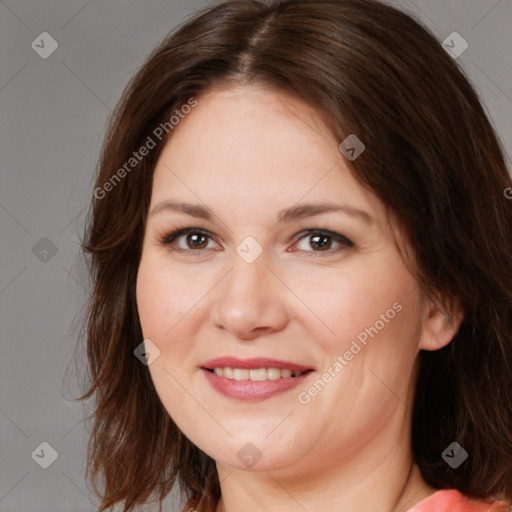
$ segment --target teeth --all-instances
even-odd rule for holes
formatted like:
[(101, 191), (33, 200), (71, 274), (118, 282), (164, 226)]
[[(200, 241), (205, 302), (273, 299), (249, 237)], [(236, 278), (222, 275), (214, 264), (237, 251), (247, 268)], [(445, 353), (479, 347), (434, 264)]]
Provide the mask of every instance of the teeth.
[(267, 371), (264, 367), (260, 369), (250, 369), (249, 372), (249, 376), (250, 380), (255, 381), (260, 381), (267, 380)]
[(267, 371), (267, 379), (270, 380), (275, 380), (281, 378), (281, 370), (276, 368), (268, 368)]
[(288, 369), (268, 368), (251, 369), (229, 368), (230, 367), (222, 368), (214, 368), (215, 375), (237, 381), (244, 380), (258, 381), (271, 380), (275, 380), (281, 378), (287, 378), (300, 376), (305, 372)]
[(248, 369), (240, 369), (236, 368), (234, 369), (233, 370), (234, 376), (234, 380), (240, 381), (241, 380), (248, 380), (249, 378), (250, 373)]

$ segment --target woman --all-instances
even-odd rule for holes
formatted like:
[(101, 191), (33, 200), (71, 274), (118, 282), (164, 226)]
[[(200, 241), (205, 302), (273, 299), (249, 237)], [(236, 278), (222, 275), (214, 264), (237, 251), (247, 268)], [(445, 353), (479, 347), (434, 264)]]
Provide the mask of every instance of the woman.
[(119, 504), (124, 512), (155, 497), (160, 503), (177, 483), (186, 501), (183, 511), (222, 512), (266, 510), (389, 511), (400, 512), (509, 510), (512, 498), (512, 205), (504, 193), (511, 185), (501, 147), (477, 97), (462, 72), (431, 34), (402, 12), (374, 0), (229, 1), (200, 12), (155, 49), (125, 91), (110, 124), (102, 152), (92, 208), (82, 246), (90, 256), (95, 287), (88, 309), (87, 338), (91, 385), (82, 398), (94, 396), (96, 409), (87, 470), (102, 500), (100, 511)]

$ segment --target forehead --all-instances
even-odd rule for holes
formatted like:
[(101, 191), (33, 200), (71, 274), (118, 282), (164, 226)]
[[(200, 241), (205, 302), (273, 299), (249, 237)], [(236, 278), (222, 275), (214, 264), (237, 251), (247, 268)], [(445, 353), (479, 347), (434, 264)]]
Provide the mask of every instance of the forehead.
[(329, 131), (313, 108), (299, 99), (282, 92), (254, 86), (215, 87), (196, 98), (198, 104), (173, 130), (157, 162), (153, 184), (152, 205), (168, 198), (169, 193), (175, 198), (201, 201), (210, 205), (230, 206), (231, 210), (248, 215), (250, 207), (265, 205), (265, 209), (280, 209), (298, 202), (324, 200), (347, 203), (376, 213), (380, 206), (373, 195), (356, 181), (349, 167), (349, 163), (338, 149), (338, 142)]

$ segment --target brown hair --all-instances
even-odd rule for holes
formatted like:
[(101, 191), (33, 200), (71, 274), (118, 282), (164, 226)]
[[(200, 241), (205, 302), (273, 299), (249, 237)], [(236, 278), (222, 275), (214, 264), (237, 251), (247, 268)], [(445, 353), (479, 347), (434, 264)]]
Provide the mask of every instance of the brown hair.
[[(257, 84), (291, 93), (316, 108), (339, 141), (355, 133), (367, 149), (351, 166), (359, 183), (373, 191), (400, 220), (415, 253), (417, 279), (425, 293), (459, 299), (466, 314), (459, 331), (448, 346), (440, 350), (420, 353), (420, 368), (413, 414), (413, 455), (427, 483), (437, 488), (454, 488), (473, 498), (512, 498), (512, 203), (503, 193), (511, 184), (500, 143), (477, 96), (459, 67), (425, 28), (401, 11), (374, 0), (236, 0), (202, 10), (160, 44), (127, 86), (111, 119), (102, 150), (94, 195), (83, 242), (95, 288), (87, 307), (87, 350), (91, 383), (82, 398), (95, 397), (94, 427), (89, 441), (87, 472), (101, 501), (101, 511), (122, 502), (125, 511), (154, 497), (161, 502), (176, 482), (188, 500), (187, 507), (213, 512), (221, 494), (214, 460), (191, 443), (169, 417), (157, 395), (147, 367), (134, 358), (134, 349), (143, 341), (135, 297), (135, 286), (151, 192), (153, 169), (167, 138), (172, 136), (169, 116), (213, 85), (228, 81), (234, 84)], [(470, 454), (465, 463), (455, 470), (443, 461), (440, 453), (455, 440)], [(126, 165), (149, 137), (156, 145), (139, 161)], [(167, 135), (159, 140), (154, 129), (165, 124)]]

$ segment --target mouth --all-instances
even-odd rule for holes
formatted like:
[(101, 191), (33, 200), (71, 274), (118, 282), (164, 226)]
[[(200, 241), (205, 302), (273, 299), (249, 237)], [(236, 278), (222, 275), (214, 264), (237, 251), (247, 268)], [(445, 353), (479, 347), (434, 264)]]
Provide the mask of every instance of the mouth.
[(203, 369), (219, 377), (224, 377), (230, 380), (240, 381), (247, 380), (255, 381), (276, 380), (284, 378), (295, 378), (314, 370), (299, 371), (286, 368), (288, 369), (281, 369), (273, 367), (252, 369), (225, 367), (216, 367), (212, 369), (204, 368)]
[(267, 398), (294, 388), (308, 378), (315, 370), (306, 366), (286, 361), (262, 358), (246, 360), (224, 357), (206, 362), (201, 369), (212, 388), (224, 396), (241, 400), (255, 400)]
[(280, 378), (285, 378), (296, 377), (314, 369), (307, 366), (288, 361), (266, 358), (239, 359), (234, 357), (220, 357), (207, 361), (201, 368), (214, 373), (218, 376), (236, 380), (250, 380), (254, 381), (271, 380), (276, 380)]

